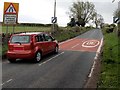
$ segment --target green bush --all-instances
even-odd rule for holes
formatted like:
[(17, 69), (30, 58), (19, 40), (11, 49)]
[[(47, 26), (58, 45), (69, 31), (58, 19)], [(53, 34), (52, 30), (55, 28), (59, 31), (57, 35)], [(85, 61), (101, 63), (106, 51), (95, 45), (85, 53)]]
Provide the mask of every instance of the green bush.
[(102, 62), (102, 66), (100, 79), (98, 85), (99, 88), (109, 88), (107, 89), (112, 88), (119, 88), (120, 90), (120, 73), (118, 72), (120, 68), (120, 59), (119, 61), (120, 57), (119, 51), (120, 43), (119, 45), (120, 40), (117, 35), (113, 32), (114, 33), (106, 33), (104, 36), (104, 45), (103, 49)]

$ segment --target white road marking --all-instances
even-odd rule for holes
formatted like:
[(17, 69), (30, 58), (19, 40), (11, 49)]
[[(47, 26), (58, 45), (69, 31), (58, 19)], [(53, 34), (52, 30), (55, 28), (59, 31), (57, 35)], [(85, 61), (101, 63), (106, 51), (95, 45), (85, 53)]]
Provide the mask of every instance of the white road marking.
[(96, 60), (97, 58), (98, 57), (93, 58)]
[(97, 61), (94, 61), (92, 69), (93, 67), (94, 69), (96, 62)]
[(92, 76), (93, 70), (95, 68), (92, 68), (90, 73), (88, 77), (90, 78)]
[(2, 86), (7, 83), (11, 82), (13, 79), (10, 79), (5, 82), (1, 84), (0, 85)]
[[(88, 40), (84, 42), (83, 41), (82, 47), (91, 48), (98, 46), (100, 42), (97, 40)], [(87, 44), (87, 41), (90, 45), (91, 44), (90, 46), (85, 45), (86, 42)], [(93, 44), (95, 43), (93, 42), (97, 42), (97, 44), (95, 45), (91, 45)]]
[(103, 44), (103, 39), (102, 37), (101, 42), (98, 48), (97, 53), (100, 53), (101, 48)]
[(38, 65), (40, 66), (46, 63), (59, 56), (63, 54), (65, 52), (61, 52), (61, 53), (51, 58), (44, 62)]
[(95, 67), (96, 61), (94, 61), (91, 71), (88, 77), (91, 77), (94, 69)]
[(58, 44), (60, 45), (68, 42), (73, 40), (77, 38), (77, 37), (70, 39), (62, 42)]
[(98, 57), (98, 54), (100, 54), (96, 52), (96, 56), (94, 57), (95, 61)]
[(7, 82), (7, 83), (13, 80), (11, 79), (10, 78)]
[(102, 37), (101, 42), (97, 50), (96, 55), (94, 58), (94, 62), (89, 75), (88, 74), (89, 79), (92, 75), (93, 71), (95, 67), (96, 61), (98, 58), (98, 56), (100, 52), (101, 48), (103, 44), (103, 39)]
[(77, 46), (81, 44), (77, 44), (72, 47), (70, 48), (75, 48)]
[(2, 83), (1, 85), (0, 83), (1, 86), (5, 84), (6, 83)]

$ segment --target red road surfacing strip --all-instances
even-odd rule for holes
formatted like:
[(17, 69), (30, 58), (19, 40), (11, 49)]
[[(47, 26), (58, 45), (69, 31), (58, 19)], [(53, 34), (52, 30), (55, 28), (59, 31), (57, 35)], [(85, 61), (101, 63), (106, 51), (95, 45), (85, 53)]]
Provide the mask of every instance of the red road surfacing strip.
[[(95, 39), (82, 39), (82, 38), (77, 38), (68, 42), (66, 42), (60, 45), (60, 50), (70, 50), (70, 51), (87, 51), (87, 52), (96, 52), (100, 44), (100, 40), (95, 40)], [(86, 43), (86, 41), (88, 41), (88, 43), (87, 44), (85, 44), (85, 47), (81, 45), (83, 45), (83, 43)], [(97, 42), (99, 42), (97, 43)], [(87, 44), (89, 44), (87, 45)], [(91, 45), (91, 46), (90, 46)], [(96, 45), (96, 46), (95, 45)], [(88, 47), (87, 47), (88, 46)]]

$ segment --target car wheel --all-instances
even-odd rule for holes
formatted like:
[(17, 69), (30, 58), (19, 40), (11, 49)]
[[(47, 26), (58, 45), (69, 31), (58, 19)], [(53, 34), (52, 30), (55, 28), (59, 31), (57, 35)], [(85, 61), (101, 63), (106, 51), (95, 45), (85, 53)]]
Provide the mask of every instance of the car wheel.
[(54, 52), (54, 53), (58, 53), (59, 49), (58, 46), (56, 46)]
[(15, 63), (16, 61), (16, 59), (9, 59), (7, 60), (11, 63)]
[(41, 61), (42, 54), (40, 53), (42, 52), (37, 52), (35, 56), (35, 62), (37, 63)]

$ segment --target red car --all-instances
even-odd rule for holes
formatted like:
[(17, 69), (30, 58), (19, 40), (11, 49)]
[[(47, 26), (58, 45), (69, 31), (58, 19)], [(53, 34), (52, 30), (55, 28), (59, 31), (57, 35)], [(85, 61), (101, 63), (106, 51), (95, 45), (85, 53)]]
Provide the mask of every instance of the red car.
[(41, 59), (43, 55), (45, 55), (52, 52), (58, 53), (59, 48), (57, 40), (56, 40), (50, 35), (46, 33), (40, 32), (34, 32), (32, 33), (24, 33), (16, 34), (12, 35), (8, 43), (8, 47), (7, 56), (8, 59), (11, 63), (16, 61), (16, 59), (32, 59), (36, 62), (40, 62)]

